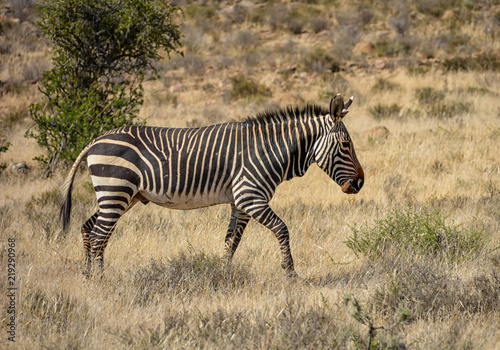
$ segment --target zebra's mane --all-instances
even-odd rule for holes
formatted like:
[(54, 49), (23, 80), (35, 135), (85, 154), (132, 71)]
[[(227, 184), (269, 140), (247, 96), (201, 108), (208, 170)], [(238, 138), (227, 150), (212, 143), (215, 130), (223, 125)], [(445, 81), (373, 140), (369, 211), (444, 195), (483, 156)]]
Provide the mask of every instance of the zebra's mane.
[(255, 116), (251, 116), (247, 117), (244, 121), (248, 123), (255, 124), (262, 124), (277, 123), (305, 119), (316, 116), (325, 115), (329, 113), (328, 109), (318, 105), (309, 105), (309, 104), (302, 107), (294, 106), (290, 106), (283, 108), (275, 110), (270, 110), (260, 113)]

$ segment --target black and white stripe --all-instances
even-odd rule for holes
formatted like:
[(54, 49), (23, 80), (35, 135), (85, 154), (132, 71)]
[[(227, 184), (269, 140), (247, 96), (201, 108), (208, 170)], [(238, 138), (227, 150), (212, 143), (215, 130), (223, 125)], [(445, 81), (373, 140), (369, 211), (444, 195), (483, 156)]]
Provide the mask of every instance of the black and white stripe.
[(128, 126), (110, 131), (90, 143), (81, 153), (71, 169), (65, 199), (61, 211), (64, 232), (68, 228), (71, 206), (71, 187), (78, 164), (86, 156), (98, 202), (98, 209), (81, 228), (86, 256), (86, 274), (91, 273), (94, 258), (102, 271), (103, 252), (118, 219), (135, 204), (151, 202), (171, 209), (192, 209), (224, 203), (231, 203), (232, 213), (225, 241), (225, 248), (228, 261), (232, 258), (248, 221), (253, 218), (270, 229), (278, 239), (282, 255), (282, 266), (290, 276), (295, 274), (289, 243), (288, 228), (268, 205), (279, 183), (304, 174), (314, 161), (334, 180), (340, 185), (345, 193), (357, 193), (363, 185), (364, 174), (355, 154), (351, 139), (342, 121), (352, 100), (344, 104), (340, 94), (330, 103), (330, 110), (315, 106), (307, 106), (301, 109), (291, 108), (265, 113), (241, 122), (224, 123), (200, 128), (165, 128), (141, 126)]

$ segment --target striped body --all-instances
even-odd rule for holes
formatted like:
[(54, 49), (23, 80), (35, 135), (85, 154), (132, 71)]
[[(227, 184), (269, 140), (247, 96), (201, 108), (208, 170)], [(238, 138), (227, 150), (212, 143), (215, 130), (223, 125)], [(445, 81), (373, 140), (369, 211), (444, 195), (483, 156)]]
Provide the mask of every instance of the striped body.
[[(91, 268), (91, 262), (95, 257), (102, 268), (102, 253), (117, 221), (123, 214), (139, 201), (145, 204), (151, 202), (171, 209), (191, 209), (226, 203), (231, 204), (232, 213), (225, 244), (227, 258), (231, 259), (250, 218), (254, 218), (273, 231), (278, 239), (282, 253), (282, 267), (290, 274), (295, 274), (289, 246), (289, 236), (287, 227), (268, 205), (278, 185), (282, 182), (304, 174), (310, 165), (315, 162), (339, 184), (346, 193), (356, 193), (362, 187), (364, 175), (357, 159), (348, 133), (341, 119), (347, 112), (342, 101), (335, 100), (336, 105), (327, 110), (316, 106), (309, 106), (302, 109), (289, 109), (272, 112), (241, 122), (224, 123), (200, 128), (164, 128), (140, 126), (128, 126), (110, 131), (90, 143), (76, 161), (72, 169), (66, 199), (70, 198), (71, 184), (77, 164), (86, 155), (98, 202), (99, 210), (81, 227), (87, 256), (87, 273)], [(63, 226), (68, 226), (70, 204), (62, 207)]]

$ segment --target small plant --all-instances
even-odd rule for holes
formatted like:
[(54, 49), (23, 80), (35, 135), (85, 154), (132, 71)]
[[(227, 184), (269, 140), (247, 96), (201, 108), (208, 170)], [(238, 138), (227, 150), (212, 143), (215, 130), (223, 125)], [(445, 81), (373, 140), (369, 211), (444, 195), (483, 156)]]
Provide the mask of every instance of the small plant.
[[(11, 145), (10, 142), (8, 142), (2, 141), (0, 144), (0, 154), (7, 151), (10, 145)], [(0, 161), (0, 175), (2, 171), (6, 169), (7, 165), (8, 164), (2, 163)]]
[(443, 66), (446, 71), (470, 71), (474, 70), (485, 71), (498, 71), (500, 68), (500, 57), (495, 54), (491, 54), (483, 53), (473, 57), (462, 57), (458, 56), (450, 58), (445, 59), (443, 62)]
[(411, 48), (409, 42), (401, 38), (393, 40), (387, 40), (383, 39), (378, 41), (374, 43), (374, 54), (379, 57), (388, 57), (403, 56), (409, 53)]
[(212, 19), (216, 16), (216, 12), (214, 7), (207, 5), (190, 4), (186, 7), (185, 11), (184, 11), (187, 16), (188, 17), (195, 20), (203, 20)]
[(368, 112), (377, 120), (393, 117), (397, 117), (400, 115), (401, 107), (396, 104), (388, 105), (382, 104), (378, 104), (376, 105), (368, 108)]
[(470, 112), (471, 108), (471, 103), (466, 102), (450, 103), (441, 102), (441, 103), (432, 104), (426, 107), (425, 109), (428, 116), (433, 117), (439, 119), (448, 119), (460, 115), (466, 114)]
[(311, 72), (323, 73), (327, 71), (336, 72), (339, 70), (339, 64), (332, 55), (323, 49), (318, 48), (313, 51), (308, 51), (302, 61), (304, 65), (305, 70)]
[(192, 252), (186, 253), (182, 251), (179, 255), (171, 259), (168, 263), (164, 263), (153, 261), (147, 265), (131, 272), (128, 277), (130, 283), (136, 287), (139, 292), (133, 301), (140, 305), (147, 305), (153, 303), (157, 300), (156, 295), (165, 293), (182, 294), (191, 296), (196, 295), (200, 295), (207, 292), (229, 292), (242, 288), (252, 281), (252, 276), (244, 267), (232, 264), (227, 264), (223, 258), (213, 255), (208, 255), (204, 253)]
[(232, 89), (231, 92), (231, 97), (234, 99), (250, 97), (259, 96), (271, 96), (271, 90), (265, 86), (242, 74), (241, 74), (231, 78)]
[(442, 102), (440, 101), (443, 100), (445, 96), (444, 92), (435, 90), (434, 88), (430, 87), (423, 87), (425, 88), (420, 88), (416, 90), (415, 95), (419, 103), (426, 105), (431, 104)]
[(384, 317), (402, 322), (409, 323), (419, 319), (430, 320), (441, 319), (444, 315), (463, 314), (472, 315), (480, 313), (497, 313), (499, 309), (498, 299), (500, 295), (500, 279), (495, 273), (483, 272), (469, 280), (455, 277), (449, 273), (443, 272), (435, 262), (426, 260), (416, 261), (409, 260), (400, 265), (392, 266), (387, 273), (387, 282), (382, 284), (371, 297), (370, 304), (377, 308)]
[(446, 10), (458, 5), (461, 2), (458, 0), (418, 0), (420, 1), (415, 1), (416, 7), (418, 11), (426, 15), (430, 15), (437, 18), (442, 16)]
[[(385, 330), (394, 328), (399, 322), (387, 328), (384, 326), (374, 326), (373, 318), (369, 312), (365, 310), (354, 296), (348, 294), (344, 296), (344, 305), (348, 310), (349, 314), (358, 322), (368, 328), (368, 340), (366, 346), (366, 350), (379, 349), (406, 349), (406, 346), (398, 341), (397, 344), (391, 345), (382, 340), (376, 339), (377, 334), (377, 330)], [(351, 340), (358, 350), (363, 344), (363, 342), (357, 334), (351, 333)]]
[(444, 216), (438, 211), (425, 208), (419, 209), (409, 206), (406, 210), (402, 211), (396, 209), (387, 214), (385, 218), (376, 221), (373, 225), (358, 229), (352, 228), (353, 234), (345, 243), (356, 255), (360, 254), (370, 257), (381, 257), (390, 253), (402, 256), (432, 256), (441, 257), (450, 262), (466, 260), (476, 255), (484, 245), (485, 237), (484, 229), (475, 223), (468, 227), (447, 225)]
[(25, 212), (27, 219), (39, 234), (43, 234), (48, 241), (53, 238), (55, 233), (58, 232), (58, 224), (56, 219), (58, 208), (60, 204), (62, 196), (59, 188), (53, 190), (45, 191), (39, 195), (31, 197), (30, 201), (26, 203)]
[(373, 85), (371, 89), (373, 93), (384, 91), (392, 91), (396, 89), (400, 88), (400, 84), (394, 83), (386, 79), (382, 78), (378, 78), (374, 85)]
[(421, 105), (423, 110), (430, 117), (441, 119), (447, 119), (459, 115), (469, 113), (472, 108), (470, 102), (445, 102), (445, 93), (442, 91), (438, 91), (431, 87), (424, 87), (416, 90), (415, 95), (416, 98)]

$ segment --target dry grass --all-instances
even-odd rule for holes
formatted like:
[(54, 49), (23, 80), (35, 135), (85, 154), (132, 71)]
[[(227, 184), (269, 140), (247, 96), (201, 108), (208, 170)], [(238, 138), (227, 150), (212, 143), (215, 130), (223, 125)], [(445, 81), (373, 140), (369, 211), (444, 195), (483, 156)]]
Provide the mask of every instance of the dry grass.
[[(178, 57), (166, 62), (162, 78), (146, 85), (146, 102), (141, 111), (149, 125), (172, 126), (201, 125), (239, 119), (277, 105), (300, 101), (326, 104), (336, 91), (356, 97), (345, 122), (366, 175), (366, 183), (359, 195), (347, 196), (314, 165), (305, 176), (280, 185), (271, 205), (290, 228), (292, 252), (300, 279), (286, 280), (280, 267), (278, 245), (272, 233), (254, 222), (249, 224), (231, 267), (220, 262), (230, 211), (225, 205), (192, 211), (171, 211), (153, 205), (137, 206), (120, 221), (105, 253), (106, 274), (102, 280), (87, 280), (82, 276), (83, 252), (79, 227), (96, 208), (87, 170), (78, 173), (74, 190), (71, 232), (59, 240), (57, 216), (61, 185), (68, 170), (63, 170), (50, 179), (40, 179), (42, 167), (31, 159), (41, 152), (33, 140), (22, 137), (29, 123), (27, 107), (37, 96), (35, 86), (24, 84), (22, 71), (7, 69), (15, 57), (10, 55), (0, 73), (4, 93), (0, 97), (1, 123), (0, 140), (12, 143), (7, 152), (1, 154), (0, 163), (26, 162), (30, 170), (26, 175), (12, 172), (9, 166), (0, 174), (0, 258), (2, 266), (7, 267), (7, 238), (16, 238), (17, 314), (16, 345), (20, 348), (127, 348), (138, 349), (189, 348), (228, 349), (309, 348), (366, 349), (370, 341), (373, 348), (408, 349), (496, 349), (499, 343), (500, 235), (500, 163), (498, 149), (500, 137), (500, 78), (498, 70), (445, 70), (441, 64), (417, 66), (410, 56), (388, 69), (374, 69), (372, 58), (358, 59), (356, 67), (332, 74), (328, 55), (314, 55), (319, 48), (333, 57), (337, 49), (352, 47), (350, 40), (342, 42), (336, 24), (362, 23), (352, 13), (364, 13), (363, 25), (357, 28), (359, 38), (375, 38), (385, 26), (399, 1), (391, 1), (385, 11), (380, 4), (367, 10), (363, 2), (342, 2), (334, 13), (329, 1), (312, 1), (306, 6), (322, 12), (322, 31), (287, 5), (276, 4), (270, 12), (258, 7), (201, 9), (190, 3), (186, 21), (186, 59)], [(457, 246), (468, 238), (459, 235), (475, 228), (482, 233), (477, 250), (461, 259), (447, 259), (444, 254), (424, 254), (396, 249), (404, 241), (394, 238), (381, 254), (364, 254), (350, 249), (344, 242), (392, 215), (396, 210), (408, 212), (424, 209), (440, 213), (446, 227), (458, 227)], [(486, 53), (498, 50), (498, 29), (485, 30), (498, 6), (481, 18), (478, 11), (459, 7), (458, 17), (468, 23), (460, 27), (434, 18), (435, 13), (426, 14), (434, 5), (445, 6), (447, 1), (426, 1), (422, 8), (410, 3), (417, 12), (404, 36), (432, 33), (436, 28), (464, 35), (484, 44)], [(271, 92), (234, 96), (232, 81), (242, 75)], [(398, 114), (375, 118), (369, 111), (376, 106), (400, 106)], [(19, 58), (27, 64), (44, 53), (44, 49)], [(384, 125), (391, 134), (378, 137), (369, 130)], [(5, 332), (1, 332), (0, 347), (10, 348)], [(287, 27), (281, 18), (296, 18), (295, 27)], [(1, 310), (6, 310), (7, 298), (1, 297)], [(340, 54), (343, 61), (351, 57), (350, 51)], [(436, 46), (435, 55), (450, 49)], [(7, 284), (6, 274), (0, 274), (2, 285)], [(464, 104), (468, 109), (445, 109)], [(308, 66), (311, 56), (319, 63)], [(5, 323), (6, 311), (2, 311), (0, 319)], [(13, 45), (11, 51), (27, 50)], [(434, 40), (430, 34), (420, 40)], [(370, 335), (370, 326), (379, 328)]]

